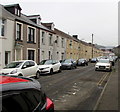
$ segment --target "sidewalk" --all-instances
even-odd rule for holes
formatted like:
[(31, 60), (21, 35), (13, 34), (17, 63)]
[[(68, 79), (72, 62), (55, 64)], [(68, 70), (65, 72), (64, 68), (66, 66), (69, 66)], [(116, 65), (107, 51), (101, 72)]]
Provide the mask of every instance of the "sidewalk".
[(115, 66), (115, 70), (113, 70), (111, 74), (107, 84), (103, 91), (99, 100), (98, 101), (97, 107), (96, 110), (118, 110), (118, 71), (119, 67), (118, 66), (118, 61)]

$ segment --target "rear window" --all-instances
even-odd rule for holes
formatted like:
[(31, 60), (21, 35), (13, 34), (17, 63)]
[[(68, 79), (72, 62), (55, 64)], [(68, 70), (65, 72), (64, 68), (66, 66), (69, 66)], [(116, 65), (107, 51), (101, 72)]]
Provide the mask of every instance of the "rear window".
[(37, 107), (38, 107), (37, 111), (38, 110), (40, 111), (43, 107), (43, 106), (46, 102), (46, 98), (45, 94), (40, 91), (34, 90), (25, 90), (27, 91), (18, 92), (20, 93), (15, 93), (11, 95), (7, 94), (9, 95), (3, 97), (2, 104), (3, 110), (7, 110), (2, 112), (31, 112), (35, 110), (36, 108)]

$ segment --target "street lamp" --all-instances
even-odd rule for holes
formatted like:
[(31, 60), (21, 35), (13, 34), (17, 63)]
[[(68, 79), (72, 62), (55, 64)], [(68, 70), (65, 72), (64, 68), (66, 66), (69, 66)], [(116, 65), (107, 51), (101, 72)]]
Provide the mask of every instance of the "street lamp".
[(92, 34), (92, 59), (93, 57), (93, 35), (95, 34)]

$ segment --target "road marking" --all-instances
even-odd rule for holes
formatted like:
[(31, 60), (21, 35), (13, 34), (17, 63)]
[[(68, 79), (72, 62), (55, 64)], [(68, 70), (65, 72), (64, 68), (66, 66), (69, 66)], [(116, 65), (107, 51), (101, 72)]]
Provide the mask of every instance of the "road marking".
[(99, 86), (101, 86), (103, 82), (109, 74), (110, 73), (106, 73), (99, 81), (97, 84)]

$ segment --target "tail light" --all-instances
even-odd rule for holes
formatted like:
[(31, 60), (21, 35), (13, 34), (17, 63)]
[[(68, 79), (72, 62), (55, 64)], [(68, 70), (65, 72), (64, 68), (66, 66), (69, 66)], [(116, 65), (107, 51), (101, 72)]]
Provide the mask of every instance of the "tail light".
[(47, 106), (46, 105), (46, 110), (49, 111), (54, 112), (54, 103), (48, 98), (46, 98)]

